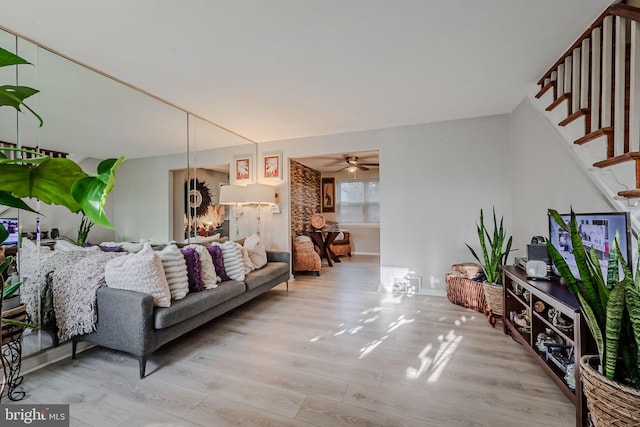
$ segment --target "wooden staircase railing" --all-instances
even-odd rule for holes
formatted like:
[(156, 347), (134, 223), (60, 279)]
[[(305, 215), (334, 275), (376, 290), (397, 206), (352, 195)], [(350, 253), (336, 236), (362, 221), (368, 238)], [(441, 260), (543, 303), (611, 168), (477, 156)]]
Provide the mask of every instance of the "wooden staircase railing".
[(618, 192), (619, 197), (640, 198), (640, 8), (622, 4), (616, 4), (609, 7), (596, 20), (542, 77), (538, 82), (540, 89), (536, 95), (537, 99), (552, 90), (552, 101), (545, 110), (551, 111), (565, 104), (567, 113), (565, 118), (559, 122), (558, 126), (566, 126), (579, 118), (584, 118), (584, 136), (574, 141), (575, 144), (584, 144), (602, 137), (606, 138), (606, 158), (594, 163), (594, 167), (603, 168), (630, 161), (636, 162), (635, 189)]
[[(54, 158), (68, 158), (68, 153), (48, 149), (44, 149), (39, 147), (28, 147), (24, 146), (20, 147), (27, 150), (36, 151), (44, 155)], [(17, 148), (17, 144), (8, 142), (0, 141), (0, 153), (4, 154), (8, 159), (16, 159), (16, 152), (11, 150), (4, 150), (4, 148)], [(32, 158), (36, 156), (28, 153), (21, 153), (21, 158)]]

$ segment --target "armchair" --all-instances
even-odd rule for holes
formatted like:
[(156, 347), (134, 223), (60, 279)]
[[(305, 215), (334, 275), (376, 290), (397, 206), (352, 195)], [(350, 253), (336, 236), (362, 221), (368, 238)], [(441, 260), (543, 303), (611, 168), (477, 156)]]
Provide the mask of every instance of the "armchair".
[(318, 277), (320, 275), (321, 261), (320, 255), (316, 251), (313, 243), (308, 236), (301, 236), (293, 240), (293, 264), (294, 276), (297, 272), (308, 271), (315, 272)]

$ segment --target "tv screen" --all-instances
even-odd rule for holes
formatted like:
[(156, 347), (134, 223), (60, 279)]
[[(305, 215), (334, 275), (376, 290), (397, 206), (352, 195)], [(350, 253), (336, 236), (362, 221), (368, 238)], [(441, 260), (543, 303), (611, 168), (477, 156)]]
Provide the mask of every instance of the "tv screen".
[[(617, 231), (619, 235), (619, 244), (622, 255), (628, 264), (631, 257), (631, 250), (630, 221), (629, 214), (625, 212), (614, 212), (610, 213), (575, 213), (579, 231), (582, 236), (582, 242), (587, 250), (595, 249), (603, 273), (603, 277), (607, 278), (607, 270), (610, 251)], [(549, 214), (549, 240), (561, 254), (566, 261), (574, 277), (580, 278), (573, 251), (570, 235), (557, 224)], [(570, 214), (562, 214), (562, 218), (568, 224), (570, 220)], [(554, 264), (553, 268), (554, 274), (559, 274)]]
[(4, 245), (10, 245), (17, 244), (19, 235), (18, 218), (0, 218), (0, 222), (9, 233), (9, 236), (1, 243)]

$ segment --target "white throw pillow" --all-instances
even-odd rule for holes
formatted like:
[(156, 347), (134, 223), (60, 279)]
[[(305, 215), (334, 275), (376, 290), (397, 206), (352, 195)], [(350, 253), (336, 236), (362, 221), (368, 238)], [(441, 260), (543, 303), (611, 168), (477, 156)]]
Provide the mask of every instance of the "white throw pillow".
[(240, 250), (240, 246), (234, 242), (228, 241), (220, 245), (222, 251), (225, 270), (230, 279), (238, 281), (244, 281), (245, 275), (243, 256)]
[(148, 293), (153, 296), (154, 305), (160, 307), (169, 307), (171, 303), (171, 292), (164, 271), (162, 261), (159, 255), (152, 249), (151, 245), (147, 243), (143, 247), (141, 251), (112, 259), (105, 266), (105, 278), (107, 286), (114, 288)]
[(255, 269), (259, 269), (267, 264), (267, 258), (266, 249), (264, 245), (259, 236), (255, 235), (251, 235), (245, 239), (244, 246), (247, 250), (252, 263)]
[(187, 248), (192, 248), (196, 250), (199, 256), (201, 267), (201, 276), (205, 289), (212, 289), (218, 287), (217, 283), (221, 281), (221, 280), (217, 275), (213, 261), (211, 256), (209, 252), (206, 247), (198, 244), (192, 244), (187, 246)]
[(156, 252), (162, 261), (163, 266), (166, 279), (170, 289), (172, 299), (178, 300), (183, 298), (187, 295), (189, 290), (188, 285), (188, 276), (186, 262), (179, 248), (174, 244), (170, 244), (161, 250)]

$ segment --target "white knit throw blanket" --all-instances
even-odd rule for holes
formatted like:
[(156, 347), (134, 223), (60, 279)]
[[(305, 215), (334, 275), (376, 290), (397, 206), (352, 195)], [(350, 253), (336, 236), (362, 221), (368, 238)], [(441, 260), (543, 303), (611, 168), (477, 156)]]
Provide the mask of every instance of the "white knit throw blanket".
[(59, 340), (66, 340), (78, 335), (93, 332), (97, 318), (96, 305), (96, 290), (105, 284), (104, 273), (105, 264), (110, 260), (123, 254), (119, 253), (97, 251), (86, 254), (74, 263), (65, 263), (62, 268), (57, 268), (53, 273), (53, 303), (57, 326)]

